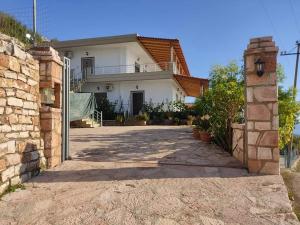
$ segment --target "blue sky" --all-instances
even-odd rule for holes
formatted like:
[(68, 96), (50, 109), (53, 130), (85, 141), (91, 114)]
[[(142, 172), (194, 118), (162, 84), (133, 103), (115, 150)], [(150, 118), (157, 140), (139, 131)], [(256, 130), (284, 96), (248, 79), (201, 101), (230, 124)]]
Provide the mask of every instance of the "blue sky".
[[(145, 36), (176, 38), (180, 40), (191, 74), (200, 77), (207, 77), (211, 66), (215, 64), (226, 64), (232, 60), (241, 63), (244, 50), (250, 38), (260, 36), (272, 35), (281, 50), (289, 50), (295, 47), (295, 41), (300, 39), (300, 0), (294, 0), (191, 0), (112, 0), (38, 0), (38, 30), (50, 38), (56, 38), (60, 40), (135, 33)], [(0, 10), (11, 13), (31, 27), (31, 16), (32, 0), (0, 0)], [(285, 87), (292, 86), (294, 73), (295, 57), (291, 56), (282, 57), (278, 56), (279, 62), (284, 66), (287, 77), (284, 83)], [(300, 79), (298, 79), (298, 87), (300, 84)]]

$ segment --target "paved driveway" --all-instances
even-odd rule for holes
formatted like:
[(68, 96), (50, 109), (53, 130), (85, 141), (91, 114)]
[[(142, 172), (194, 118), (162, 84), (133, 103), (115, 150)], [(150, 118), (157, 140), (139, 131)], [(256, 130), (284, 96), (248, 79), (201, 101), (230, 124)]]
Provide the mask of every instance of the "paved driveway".
[(286, 189), (280, 176), (249, 176), (237, 161), (213, 145), (204, 144), (192, 138), (190, 128), (184, 127), (108, 127), (92, 129), (71, 129), (71, 148), (73, 160), (65, 162), (61, 166), (46, 171), (26, 184), (26, 189), (4, 196), (0, 202), (0, 224), (54, 224), (145, 225), (179, 225), (264, 224), (299, 224), (291, 211)]

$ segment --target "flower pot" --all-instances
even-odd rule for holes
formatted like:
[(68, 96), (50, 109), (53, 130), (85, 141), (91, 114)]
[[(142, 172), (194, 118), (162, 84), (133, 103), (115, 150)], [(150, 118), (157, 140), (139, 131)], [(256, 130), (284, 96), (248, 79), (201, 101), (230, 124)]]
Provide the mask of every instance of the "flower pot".
[(200, 139), (200, 132), (198, 128), (193, 128), (193, 134), (194, 138), (199, 139)]
[(201, 131), (199, 132), (200, 134), (200, 140), (201, 140), (206, 143), (211, 143), (212, 139), (211, 135), (207, 132), (205, 131)]

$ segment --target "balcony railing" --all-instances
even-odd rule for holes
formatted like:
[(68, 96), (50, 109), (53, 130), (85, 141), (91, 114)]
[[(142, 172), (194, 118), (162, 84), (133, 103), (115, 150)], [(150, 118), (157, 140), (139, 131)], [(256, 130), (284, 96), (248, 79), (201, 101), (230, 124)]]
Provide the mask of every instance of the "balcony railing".
[(136, 64), (127, 65), (107, 66), (99, 67), (87, 68), (82, 71), (79, 69), (80, 68), (71, 70), (71, 86), (81, 86), (83, 82), (85, 82), (86, 81), (88, 76), (97, 76), (115, 74), (120, 74), (125, 73), (123, 74), (134, 73), (141, 73), (154, 72), (169, 71), (176, 74), (180, 74), (180, 71), (176, 68), (176, 63), (172, 62), (162, 62), (160, 63)]

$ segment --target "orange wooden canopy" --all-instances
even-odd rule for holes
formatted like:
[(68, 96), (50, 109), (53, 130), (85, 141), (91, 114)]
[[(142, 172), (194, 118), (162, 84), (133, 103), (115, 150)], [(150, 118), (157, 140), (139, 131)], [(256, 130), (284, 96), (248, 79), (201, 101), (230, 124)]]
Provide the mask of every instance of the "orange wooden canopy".
[(209, 83), (208, 79), (199, 78), (195, 77), (191, 77), (179, 75), (173, 75), (175, 79), (184, 90), (188, 96), (195, 97), (197, 97), (202, 96), (205, 90), (208, 89), (208, 85)]
[(180, 68), (182, 68), (182, 72), (181, 74), (186, 76), (190, 76), (189, 70), (181, 47), (178, 39), (171, 39), (159, 38), (149, 37), (137, 36), (137, 38), (145, 49), (150, 53), (153, 58), (158, 64), (165, 69), (166, 64), (163, 63), (169, 62), (171, 61), (171, 57), (172, 53), (171, 52), (172, 46), (174, 50), (173, 55), (173, 59), (178, 59), (178, 63)]

